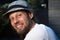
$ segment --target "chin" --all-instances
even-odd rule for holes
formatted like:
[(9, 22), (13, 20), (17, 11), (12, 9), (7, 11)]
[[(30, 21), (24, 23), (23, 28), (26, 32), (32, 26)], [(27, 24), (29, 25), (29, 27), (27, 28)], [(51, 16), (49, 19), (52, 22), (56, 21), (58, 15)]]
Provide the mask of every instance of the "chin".
[(18, 34), (23, 34), (25, 32), (23, 30), (19, 31), (21, 30), (17, 31)]

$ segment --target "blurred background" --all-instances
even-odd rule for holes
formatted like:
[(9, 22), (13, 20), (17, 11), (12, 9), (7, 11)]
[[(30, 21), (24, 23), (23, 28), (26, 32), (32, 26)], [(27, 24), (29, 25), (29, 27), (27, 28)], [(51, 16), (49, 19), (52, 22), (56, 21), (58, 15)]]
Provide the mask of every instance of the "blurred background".
[[(52, 28), (58, 37), (60, 38), (60, 20), (59, 22), (60, 18), (59, 20), (60, 16), (60, 13), (59, 15), (60, 11), (60, 4), (59, 6), (60, 1), (58, 0), (24, 0), (27, 1), (29, 3), (34, 10), (35, 12), (36, 18), (35, 22), (39, 23), (40, 24), (41, 23), (46, 25)], [(3, 14), (4, 14), (9, 4), (10, 3), (16, 0), (0, 0), (0, 39), (4, 38), (8, 38), (8, 39), (13, 37), (14, 40), (16, 36), (18, 39), (18, 35), (14, 32), (16, 31), (13, 31), (13, 30), (10, 26), (7, 19), (3, 18), (2, 15)]]

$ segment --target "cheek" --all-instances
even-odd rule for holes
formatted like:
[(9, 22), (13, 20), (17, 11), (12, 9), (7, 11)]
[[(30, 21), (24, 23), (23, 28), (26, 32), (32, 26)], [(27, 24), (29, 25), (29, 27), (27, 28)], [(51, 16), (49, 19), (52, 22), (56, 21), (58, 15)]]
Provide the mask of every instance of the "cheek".
[(29, 21), (26, 17), (26, 19), (24, 19), (24, 25), (26, 28), (29, 24)]
[(16, 25), (15, 24), (11, 22), (12, 28), (16, 30), (17, 30)]
[(25, 17), (23, 17), (19, 19), (21, 23), (23, 23), (25, 27), (28, 23), (28, 19), (25, 15)]
[(26, 22), (27, 21), (27, 17), (25, 15), (19, 18), (18, 19), (22, 22)]
[(11, 24), (14, 29), (15, 25), (12, 21), (11, 23)]

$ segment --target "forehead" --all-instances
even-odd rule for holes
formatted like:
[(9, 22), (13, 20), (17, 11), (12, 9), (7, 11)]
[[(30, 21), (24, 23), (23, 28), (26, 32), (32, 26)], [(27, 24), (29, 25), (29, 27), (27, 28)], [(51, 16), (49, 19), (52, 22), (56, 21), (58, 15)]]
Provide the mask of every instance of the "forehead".
[(16, 11), (12, 12), (8, 15), (11, 16), (21, 14), (26, 14), (28, 12), (24, 11)]

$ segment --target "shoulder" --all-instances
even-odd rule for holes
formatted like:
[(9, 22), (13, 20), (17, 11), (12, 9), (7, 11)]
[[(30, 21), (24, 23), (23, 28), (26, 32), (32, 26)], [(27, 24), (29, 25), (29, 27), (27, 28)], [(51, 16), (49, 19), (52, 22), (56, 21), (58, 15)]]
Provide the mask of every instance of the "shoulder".
[(38, 24), (40, 28), (46, 30), (44, 31), (50, 30), (48, 31), (53, 31), (51, 27), (50, 29), (50, 27), (43, 24)]
[(42, 32), (44, 36), (44, 38), (48, 39), (47, 38), (50, 40), (58, 40), (58, 39), (53, 29), (43, 24), (39, 24), (39, 25), (41, 28), (41, 30), (44, 30)]
[(43, 24), (35, 24), (34, 29), (33, 27), (31, 31), (30, 29), (30, 32), (26, 35), (25, 39), (31, 40), (29, 39), (34, 40), (40, 40), (41, 38), (41, 40), (46, 38), (45, 37), (49, 38), (48, 37), (45, 30), (45, 25)]
[(35, 28), (41, 30), (39, 29), (47, 31), (48, 29), (52, 29), (51, 28), (43, 24), (36, 24)]
[(39, 25), (41, 28), (42, 29), (48, 34), (52, 34), (50, 35), (55, 34), (53, 29), (48, 26), (47, 26), (43, 24), (39, 24)]
[(58, 40), (58, 38), (53, 29), (45, 25), (43, 26), (44, 28), (45, 32), (47, 35), (49, 40)]

